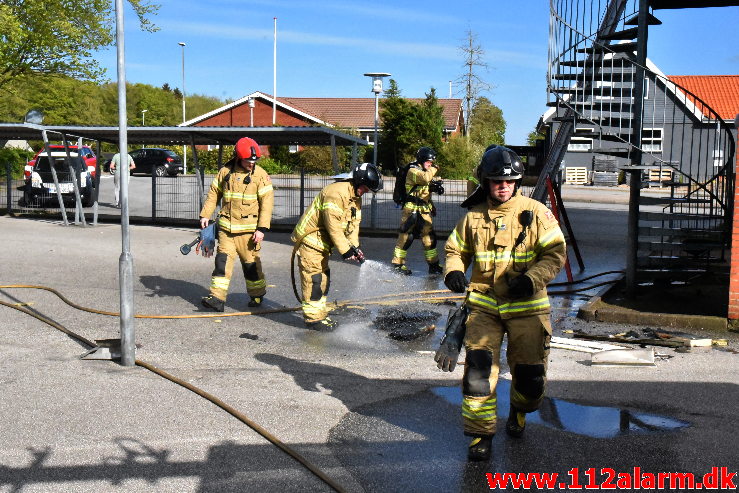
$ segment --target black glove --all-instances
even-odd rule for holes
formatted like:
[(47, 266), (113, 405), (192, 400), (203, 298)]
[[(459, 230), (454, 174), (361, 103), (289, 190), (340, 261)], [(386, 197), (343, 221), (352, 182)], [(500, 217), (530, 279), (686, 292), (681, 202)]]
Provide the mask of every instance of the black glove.
[(436, 353), (434, 358), (437, 363), (437, 367), (443, 371), (451, 372), (455, 369), (462, 346), (466, 331), (466, 322), (469, 311), (464, 305), (459, 308), (450, 310), (448, 317), (445, 334), (441, 341), (440, 346)]
[(524, 274), (522, 274), (510, 280), (508, 284), (508, 294), (511, 299), (526, 298), (532, 296), (534, 293), (534, 287), (533, 282), (530, 277), (529, 277)]
[(444, 189), (442, 180), (432, 180), (429, 184), (429, 191), (440, 195), (444, 194)]
[(461, 271), (450, 271), (446, 276), (444, 280), (445, 285), (453, 292), (457, 293), (461, 293), (465, 292), (466, 288), (469, 284), (463, 272)]
[(354, 246), (350, 246), (350, 248), (343, 254), (341, 255), (344, 260), (352, 259), (350, 258), (355, 257), (360, 263), (364, 263), (365, 257), (362, 251), (358, 248)]

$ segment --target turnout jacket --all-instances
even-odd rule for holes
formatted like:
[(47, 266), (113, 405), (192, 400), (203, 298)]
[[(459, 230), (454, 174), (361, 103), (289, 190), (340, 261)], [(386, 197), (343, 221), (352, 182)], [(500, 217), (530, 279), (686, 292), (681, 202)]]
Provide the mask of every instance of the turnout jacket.
[[(497, 314), (504, 319), (549, 313), (550, 307), (546, 286), (557, 274), (564, 265), (566, 258), (565, 240), (557, 221), (550, 210), (541, 203), (518, 193), (505, 203), (495, 206), (489, 197), (486, 202), (474, 206), (458, 223), (448, 239), (445, 248), (447, 256), (445, 274), (456, 270), (464, 272), (473, 263), (471, 279), (466, 304)], [(529, 298), (511, 299), (508, 293), (509, 280), (524, 274), (532, 280), (535, 293)], [(528, 210), (533, 212), (533, 220), (527, 228), (521, 223), (521, 213)], [(525, 229), (521, 242), (516, 246), (517, 240)]]
[(323, 188), (315, 198), (309, 208), (303, 213), (292, 234), (291, 239), (295, 243), (302, 239), (302, 243), (320, 251), (330, 253), (332, 248), (336, 248), (340, 254), (344, 254), (350, 249), (350, 245), (359, 246), (359, 226), (361, 219), (361, 197), (357, 196), (353, 184), (347, 181), (341, 181), (330, 184)]
[(428, 186), (438, 171), (437, 167), (431, 165), (428, 171), (424, 171), (421, 165), (416, 164), (412, 164), (408, 170), (406, 177), (405, 186), (407, 198), (403, 208), (410, 211), (429, 212), (433, 209), (431, 197), (431, 193)]
[(217, 218), (219, 228), (232, 233), (240, 233), (253, 232), (258, 228), (270, 229), (274, 200), (273, 186), (270, 177), (264, 169), (255, 164), (252, 173), (248, 172), (233, 160), (221, 168), (211, 183), (207, 197), (200, 212), (200, 217), (210, 218), (221, 199), (221, 208)]

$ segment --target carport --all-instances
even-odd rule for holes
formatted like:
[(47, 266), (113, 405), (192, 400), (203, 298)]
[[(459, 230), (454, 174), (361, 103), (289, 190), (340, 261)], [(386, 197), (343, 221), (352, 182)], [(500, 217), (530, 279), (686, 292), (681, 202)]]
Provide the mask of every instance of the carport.
[[(261, 145), (331, 146), (332, 164), (335, 172), (339, 173), (338, 158), (335, 146), (352, 146), (352, 164), (357, 162), (357, 145), (368, 145), (363, 139), (326, 127), (175, 127), (127, 127), (127, 139), (129, 145), (142, 145), (191, 146), (195, 162), (194, 167), (197, 178), (198, 193), (201, 202), (203, 198), (204, 183), (203, 168), (198, 164), (195, 146), (202, 145), (217, 145), (219, 150), (219, 165), (223, 163), (223, 147), (234, 145), (239, 138), (246, 136), (252, 137)], [(115, 126), (65, 126), (43, 125), (28, 123), (0, 123), (0, 141), (15, 140), (41, 140), (48, 145), (50, 141), (60, 140), (68, 145), (72, 141), (96, 141), (97, 164), (95, 201), (93, 207), (93, 224), (97, 223), (99, 181), (100, 177), (101, 142), (119, 144), (119, 128)], [(86, 224), (78, 188), (75, 185), (76, 208), (75, 223)], [(69, 223), (61, 194), (57, 193), (57, 198), (65, 225)], [(305, 173), (301, 168), (301, 205), (304, 196), (305, 184)], [(11, 205), (11, 184), (8, 176), (7, 201), (9, 210)], [(54, 180), (59, 190), (55, 172)]]

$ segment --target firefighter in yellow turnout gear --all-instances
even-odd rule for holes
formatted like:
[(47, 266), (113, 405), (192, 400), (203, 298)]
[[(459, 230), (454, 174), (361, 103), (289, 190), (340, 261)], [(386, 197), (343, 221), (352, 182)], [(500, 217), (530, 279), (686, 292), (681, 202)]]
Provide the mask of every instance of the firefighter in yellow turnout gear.
[(405, 196), (402, 200), (402, 211), (399, 232), (391, 263), (396, 271), (409, 276), (412, 272), (406, 265), (407, 253), (416, 236), (421, 240), (430, 274), (441, 274), (443, 270), (438, 259), (436, 234), (433, 229), (433, 217), (435, 213), (435, 208), (431, 196), (432, 192), (442, 194), (444, 190), (440, 180), (433, 180), (439, 169), (435, 164), (436, 154), (434, 150), (428, 147), (420, 147), (416, 154), (416, 161), (410, 164), (405, 180)]
[(264, 235), (270, 227), (274, 201), (273, 187), (269, 176), (265, 170), (255, 163), (262, 155), (258, 145), (252, 138), (245, 137), (236, 142), (234, 158), (221, 168), (211, 184), (210, 189), (200, 214), (201, 229), (207, 227), (209, 219), (215, 210), (219, 200), (222, 202), (218, 218), (218, 244), (215, 259), (215, 267), (212, 274), (209, 296), (202, 299), (204, 307), (223, 312), (235, 261), (239, 258), (244, 273), (247, 291), (251, 298), (248, 307), (257, 307), (261, 305), (266, 291), (266, 282), (262, 269), (259, 253)]
[(292, 233), (291, 240), (299, 245), (297, 251), (301, 283), (303, 316), (306, 327), (332, 329), (335, 324), (328, 316), (326, 299), (330, 283), (329, 257), (333, 249), (338, 251), (344, 260), (364, 261), (364, 256), (359, 247), (359, 227), (361, 219), (361, 196), (371, 190), (375, 192), (382, 188), (382, 182), (376, 166), (369, 163), (355, 165), (346, 181), (339, 181), (328, 185), (322, 189), (301, 217)]
[[(521, 437), (525, 426), (525, 414), (537, 410), (544, 396), (549, 345), (552, 331), (549, 318), (550, 306), (546, 286), (557, 274), (565, 264), (566, 250), (564, 237), (551, 211), (544, 204), (519, 194), (518, 186), (523, 175), (523, 166), (517, 155), (506, 147), (497, 146), (485, 152), (477, 171), (480, 186), (462, 205), (471, 207), (452, 232), (446, 243), (446, 269), (445, 284), (454, 292), (467, 292), (465, 305), (469, 311), (464, 338), (466, 353), (463, 381), (463, 399), (462, 410), (465, 435), (474, 437), (469, 450), (469, 460), (486, 460), (490, 458), (492, 437), (496, 430), (497, 403), (496, 390), (503, 337), (508, 336), (507, 361), (512, 377), (510, 396), (511, 408), (505, 431), (513, 437)], [(441, 347), (435, 358), (441, 368), (446, 369), (452, 356), (455, 364), (458, 354), (445, 355)], [(473, 267), (469, 285), (464, 274), (471, 263)]]

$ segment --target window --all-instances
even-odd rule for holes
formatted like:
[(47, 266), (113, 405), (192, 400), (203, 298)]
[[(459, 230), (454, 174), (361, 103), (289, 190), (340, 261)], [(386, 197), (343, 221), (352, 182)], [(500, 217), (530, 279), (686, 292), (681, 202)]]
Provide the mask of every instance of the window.
[(662, 128), (644, 128), (642, 131), (642, 150), (645, 152), (658, 153), (662, 152)]
[(291, 153), (297, 153), (299, 149), (299, 146), (297, 145), (289, 145), (288, 148), (288, 152)]
[(593, 139), (589, 137), (582, 137), (577, 135), (578, 132), (593, 132), (593, 130), (589, 128), (576, 128), (575, 134), (571, 138), (567, 150), (575, 152), (588, 152), (592, 150), (593, 146)]
[(719, 150), (714, 150), (713, 155), (713, 166), (716, 167), (722, 167), (724, 164), (724, 153), (722, 149), (717, 149)]

